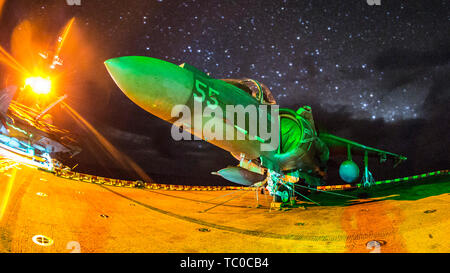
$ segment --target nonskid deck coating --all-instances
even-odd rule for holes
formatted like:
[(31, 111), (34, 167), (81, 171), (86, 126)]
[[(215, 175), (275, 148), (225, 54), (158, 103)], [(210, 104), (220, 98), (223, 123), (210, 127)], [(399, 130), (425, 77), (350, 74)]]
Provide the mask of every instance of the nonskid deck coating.
[[(333, 205), (316, 206), (309, 204), (285, 211), (269, 211), (270, 196), (259, 195), (260, 207), (256, 207), (255, 191), (242, 191), (222, 197), (229, 192), (217, 191), (181, 191), (147, 190), (106, 186), (80, 182), (59, 178), (52, 174), (21, 166), (20, 169), (12, 169), (0, 175), (0, 198), (3, 211), (0, 221), (0, 252), (203, 252), (420, 252), (450, 252), (450, 219), (449, 215), (450, 195), (450, 182), (428, 185), (412, 186), (409, 190), (411, 194), (430, 191), (430, 187), (443, 189), (437, 194), (413, 200), (395, 200), (395, 193), (387, 197)], [(49, 247), (35, 244), (31, 238), (36, 235), (44, 235), (54, 241)], [(321, 198), (337, 198), (322, 194)], [(226, 204), (216, 206), (230, 199)]]

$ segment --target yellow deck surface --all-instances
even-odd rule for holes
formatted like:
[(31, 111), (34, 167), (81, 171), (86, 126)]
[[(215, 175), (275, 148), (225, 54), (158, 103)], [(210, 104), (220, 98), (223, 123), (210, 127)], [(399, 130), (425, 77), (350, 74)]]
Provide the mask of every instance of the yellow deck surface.
[[(415, 200), (375, 200), (348, 205), (337, 205), (297, 207), (286, 211), (269, 211), (271, 196), (259, 195), (260, 207), (256, 208), (255, 191), (242, 191), (226, 196), (231, 191), (181, 191), (147, 190), (104, 186), (59, 178), (49, 173), (22, 166), (0, 173), (0, 252), (60, 252), (67, 253), (72, 251), (89, 252), (364, 252), (450, 252), (450, 191), (448, 182), (443, 184), (414, 186), (410, 191), (425, 191), (430, 187), (446, 187), (449, 191)], [(53, 240), (53, 244), (49, 246), (38, 245), (31, 239), (36, 235), (44, 235)], [(213, 207), (233, 198), (221, 206)], [(326, 198), (336, 198), (327, 194)]]

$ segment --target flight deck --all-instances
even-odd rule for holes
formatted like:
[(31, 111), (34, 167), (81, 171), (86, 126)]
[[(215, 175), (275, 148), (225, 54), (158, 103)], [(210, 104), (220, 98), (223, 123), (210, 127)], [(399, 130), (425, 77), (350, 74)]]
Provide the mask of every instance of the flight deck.
[[(307, 202), (298, 202), (296, 206), (277, 210), (269, 208), (273, 197), (258, 192), (258, 200), (254, 190), (156, 190), (110, 186), (67, 179), (23, 165), (16, 165), (0, 173), (0, 252), (56, 252), (60, 253), (79, 252), (83, 253), (98, 252), (294, 252), (382, 252), (450, 252), (450, 246), (444, 242), (449, 242), (450, 219), (448, 208), (450, 201), (448, 176), (423, 184), (412, 185), (385, 191), (381, 197), (337, 201), (333, 203), (323, 202), (320, 206)], [(331, 198), (318, 194), (311, 198), (320, 203)]]

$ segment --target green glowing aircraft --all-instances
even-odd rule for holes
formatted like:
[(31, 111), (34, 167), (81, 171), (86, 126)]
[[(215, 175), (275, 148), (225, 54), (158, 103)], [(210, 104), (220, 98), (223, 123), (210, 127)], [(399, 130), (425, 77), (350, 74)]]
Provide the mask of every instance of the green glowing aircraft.
[[(364, 170), (362, 174), (362, 181), (366, 186), (374, 183), (373, 179), (368, 169), (368, 156), (379, 156), (381, 163), (391, 158), (397, 164), (406, 159), (406, 157), (367, 146), (329, 134), (319, 134), (315, 127), (310, 106), (303, 106), (296, 111), (278, 107), (268, 88), (259, 82), (249, 79), (216, 79), (188, 64), (177, 65), (158, 59), (140, 56), (128, 56), (107, 60), (105, 64), (111, 76), (122, 91), (136, 104), (152, 114), (177, 126), (172, 128), (172, 136), (179, 139), (189, 139), (192, 134), (229, 152), (240, 161), (238, 165), (214, 172), (230, 181), (245, 185), (254, 185), (263, 181), (268, 183), (270, 192), (277, 194), (280, 184), (289, 187), (290, 183), (305, 183), (309, 186), (324, 185), (326, 181), (327, 162), (331, 152), (342, 150), (348, 154), (348, 159), (340, 165), (340, 177), (347, 183), (355, 183), (359, 177), (359, 168), (351, 159), (352, 152), (364, 155)], [(243, 112), (243, 122), (236, 121)], [(256, 112), (256, 118), (250, 118)]]

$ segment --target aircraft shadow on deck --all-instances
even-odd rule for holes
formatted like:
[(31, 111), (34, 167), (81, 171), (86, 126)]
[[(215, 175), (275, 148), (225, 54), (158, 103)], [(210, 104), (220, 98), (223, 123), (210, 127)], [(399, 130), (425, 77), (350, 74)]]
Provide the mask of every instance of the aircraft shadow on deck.
[[(449, 176), (444, 176), (440, 177), (434, 177), (423, 179), (419, 181), (409, 182), (403, 182), (392, 184), (381, 185), (366, 189), (360, 188), (362, 189), (338, 192), (349, 196), (353, 196), (356, 198), (337, 196), (321, 192), (317, 192), (310, 195), (307, 197), (323, 206), (349, 206), (377, 202), (387, 200), (410, 201), (414, 201), (434, 196), (445, 194), (450, 194), (450, 181)], [(307, 203), (309, 204), (300, 204), (308, 207), (317, 205)]]

